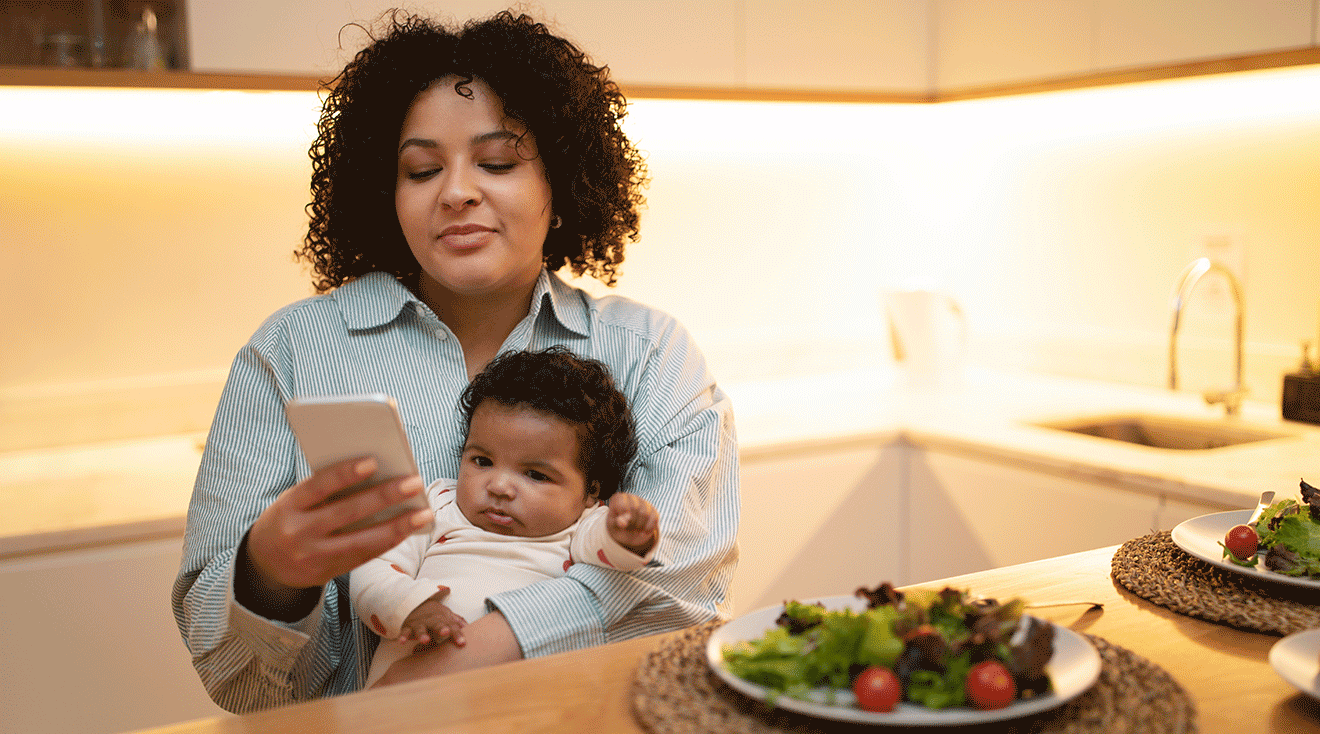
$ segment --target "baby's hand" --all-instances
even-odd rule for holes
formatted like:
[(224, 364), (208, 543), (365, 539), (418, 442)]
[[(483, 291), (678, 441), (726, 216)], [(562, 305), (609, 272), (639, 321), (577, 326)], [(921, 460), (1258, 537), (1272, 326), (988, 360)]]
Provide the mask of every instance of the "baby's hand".
[(460, 647), (466, 644), (461, 632), (467, 621), (452, 611), (439, 600), (448, 593), (444, 590), (429, 598), (412, 611), (401, 624), (400, 643), (415, 643), (419, 646), (441, 643), (448, 639)]
[(609, 499), (607, 526), (610, 535), (614, 540), (638, 555), (643, 556), (651, 550), (658, 537), (658, 512), (648, 501), (635, 494), (618, 493)]

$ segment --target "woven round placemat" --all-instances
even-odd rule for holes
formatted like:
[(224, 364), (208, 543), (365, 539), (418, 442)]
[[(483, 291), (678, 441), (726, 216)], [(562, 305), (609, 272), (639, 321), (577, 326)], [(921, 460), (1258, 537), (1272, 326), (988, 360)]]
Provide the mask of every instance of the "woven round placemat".
[[(875, 732), (875, 727), (818, 719), (775, 708), (734, 691), (715, 675), (706, 662), (705, 645), (718, 621), (688, 629), (662, 642), (638, 667), (633, 679), (632, 706), (635, 718), (650, 734), (747, 734)], [(1163, 669), (1130, 651), (1091, 635), (1084, 635), (1098, 650), (1102, 660), (1101, 676), (1095, 686), (1077, 698), (1053, 710), (1018, 719), (974, 726), (942, 727), (938, 731), (1019, 732), (1073, 734), (1103, 734), (1137, 732), (1152, 734), (1192, 734), (1197, 731), (1194, 707), (1184, 690)]]
[(1127, 542), (1116, 551), (1111, 561), (1111, 575), (1114, 580), (1138, 596), (1178, 613), (1251, 631), (1283, 635), (1320, 626), (1320, 590), (1261, 579), (1220, 568), (1189, 555), (1173, 542), (1169, 531), (1159, 531)]

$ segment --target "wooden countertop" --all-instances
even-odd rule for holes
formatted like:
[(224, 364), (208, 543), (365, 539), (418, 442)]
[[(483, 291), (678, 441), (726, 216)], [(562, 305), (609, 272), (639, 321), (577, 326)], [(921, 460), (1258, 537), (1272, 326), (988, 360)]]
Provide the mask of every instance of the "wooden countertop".
[[(920, 586), (966, 588), (978, 595), (1005, 598), (1020, 596), (1035, 604), (1082, 601), (1103, 603), (1103, 611), (1089, 613), (1084, 605), (1035, 609), (1032, 613), (1081, 632), (1097, 635), (1149, 659), (1170, 673), (1189, 693), (1197, 710), (1199, 732), (1240, 734), (1320, 732), (1320, 704), (1289, 685), (1274, 672), (1266, 658), (1277, 636), (1246, 632), (1173, 613), (1129, 593), (1110, 580), (1110, 562), (1115, 546), (1016, 566), (970, 574)], [(153, 730), (156, 734), (283, 734), (347, 732), (388, 733), (476, 731), (515, 734), (539, 731), (641, 733), (629, 710), (629, 691), (634, 668), (663, 638), (650, 637), (569, 653), (242, 716), (190, 722)]]

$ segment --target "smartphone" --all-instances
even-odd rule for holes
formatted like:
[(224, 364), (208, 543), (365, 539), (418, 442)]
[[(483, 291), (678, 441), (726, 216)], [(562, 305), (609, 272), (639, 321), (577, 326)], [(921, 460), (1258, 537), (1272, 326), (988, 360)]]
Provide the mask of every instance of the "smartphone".
[[(370, 456), (376, 459), (378, 468), (372, 476), (331, 495), (326, 501), (333, 501), (396, 477), (419, 474), (394, 398), (382, 393), (320, 396), (296, 398), (285, 404), (287, 420), (312, 471), (349, 458)], [(407, 500), (337, 530), (342, 533), (374, 525), (406, 513), (429, 508), (425, 492), (420, 492)], [(418, 529), (417, 533), (429, 533), (431, 522)]]

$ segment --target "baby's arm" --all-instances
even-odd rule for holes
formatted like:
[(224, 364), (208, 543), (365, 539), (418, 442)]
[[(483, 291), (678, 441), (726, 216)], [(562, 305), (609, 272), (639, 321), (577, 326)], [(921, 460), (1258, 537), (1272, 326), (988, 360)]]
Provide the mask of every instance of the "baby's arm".
[[(434, 528), (430, 534), (413, 535), (389, 551), (355, 569), (350, 576), (350, 592), (358, 616), (383, 638), (405, 640), (407, 634), (402, 629), (405, 621), (417, 607), (434, 598), (443, 598), (448, 592), (448, 587), (426, 578), (417, 578), (428, 549), (440, 533), (440, 528)], [(433, 507), (440, 508), (449, 500), (442, 495), (453, 486), (452, 480), (439, 480), (428, 487), (427, 493)]]
[(356, 612), (380, 637), (389, 638), (397, 636), (399, 625), (412, 607), (439, 591), (436, 584), (427, 582), (424, 589), (415, 577), (428, 539), (416, 534), (381, 556), (366, 562), (351, 572), (349, 589)]
[(460, 631), (467, 623), (465, 619), (453, 612), (441, 601), (449, 592), (440, 591), (424, 601), (409, 613), (402, 623), (398, 640), (401, 644), (412, 642), (422, 645), (442, 642), (449, 638), (460, 647), (466, 643)]
[(634, 494), (618, 493), (609, 499), (607, 526), (609, 534), (615, 541), (639, 556), (646, 556), (654, 546), (658, 538), (659, 513), (646, 499)]
[(570, 548), (570, 560), (575, 563), (582, 562), (626, 572), (635, 571), (653, 562), (658, 543), (658, 513), (650, 503), (638, 496), (620, 493), (613, 496), (607, 505), (597, 505), (584, 515), (572, 537)]

